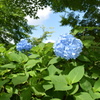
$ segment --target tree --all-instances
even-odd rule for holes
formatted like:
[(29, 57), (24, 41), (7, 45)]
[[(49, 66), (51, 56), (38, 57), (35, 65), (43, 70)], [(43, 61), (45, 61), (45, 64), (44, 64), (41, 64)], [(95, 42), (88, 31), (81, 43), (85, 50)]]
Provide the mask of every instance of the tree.
[(10, 44), (8, 43), (11, 42), (13, 40), (15, 43), (19, 41), (21, 37), (22, 38), (26, 38), (30, 36), (27, 34), (31, 34), (32, 32), (32, 28), (33, 30), (34, 26), (29, 26), (27, 23), (27, 19), (26, 21), (25, 16), (29, 15), (29, 16), (34, 18), (38, 18), (38, 16), (36, 16), (36, 14), (38, 10), (39, 9), (43, 9), (45, 5), (45, 0), (39, 0), (41, 1), (35, 0), (0, 0), (0, 16), (1, 14), (0, 19), (0, 43)]
[[(51, 2), (51, 8), (56, 12), (64, 12), (66, 13), (62, 16), (61, 25), (70, 25), (72, 28), (72, 32), (75, 34), (81, 32), (85, 34), (87, 33), (88, 34), (92, 34), (90, 35), (96, 36), (96, 38), (100, 37), (100, 17), (99, 19), (100, 11), (100, 0), (91, 0), (93, 1), (87, 0), (50, 0)], [(81, 12), (83, 15), (83, 16), (80, 14)]]
[[(54, 31), (49, 31), (45, 29), (47, 28), (43, 26), (41, 27), (43, 32), (42, 36), (41, 36), (38, 38), (34, 37), (31, 39), (32, 45), (36, 45), (40, 44), (43, 40), (48, 38), (49, 37), (50, 37), (53, 32)], [(48, 28), (51, 29), (52, 29), (52, 27)]]
[[(25, 16), (29, 15), (29, 16), (37, 19), (38, 17), (36, 14), (39, 9), (43, 9), (45, 7), (49, 6), (56, 12), (65, 12), (65, 15), (63, 16), (61, 21), (62, 25), (69, 25), (73, 28), (72, 32), (75, 34), (76, 34), (76, 30), (78, 30), (77, 34), (78, 33), (79, 33), (79, 30), (81, 30), (80, 32), (85, 31), (87, 32), (88, 30), (88, 33), (94, 33), (94, 32), (98, 34), (98, 36), (96, 35), (98, 38), (100, 35), (99, 36), (100, 28), (100, 21), (99, 16), (100, 10), (99, 8), (100, 4), (100, 0), (91, 0), (93, 1), (87, 0), (51, 0), (0, 0), (0, 23), (0, 35), (1, 35), (0, 39), (0, 43), (6, 43), (6, 45), (9, 41), (14, 40), (15, 44), (21, 38), (27, 38), (28, 36), (28, 34), (32, 33), (32, 27), (27, 24), (27, 19), (26, 21)], [(79, 15), (75, 15), (75, 11), (82, 12), (84, 12), (84, 15), (82, 19), (78, 18), (80, 17)], [(71, 10), (70, 11), (68, 14), (67, 9), (67, 8)], [(92, 32), (91, 31), (92, 29)]]

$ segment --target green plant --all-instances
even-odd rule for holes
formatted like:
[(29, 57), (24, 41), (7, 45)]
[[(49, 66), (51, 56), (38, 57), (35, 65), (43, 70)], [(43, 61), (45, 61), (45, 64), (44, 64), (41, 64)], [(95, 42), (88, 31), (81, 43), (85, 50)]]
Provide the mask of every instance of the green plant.
[(0, 44), (0, 100), (96, 100), (100, 99), (100, 84), (99, 86), (100, 80), (100, 67), (99, 69), (100, 63), (100, 54), (99, 52), (100, 48), (98, 43), (94, 42), (94, 40), (89, 37), (85, 36), (84, 38), (88, 38), (88, 41), (85, 40), (87, 39), (83, 39), (83, 42), (84, 46), (83, 51), (79, 57), (75, 60), (68, 60), (68, 61), (59, 57), (56, 57), (54, 53), (52, 48), (53, 44), (51, 43), (43, 44), (45, 43), (40, 43), (39, 45), (32, 47), (32, 48), (28, 53), (32, 55), (28, 56), (26, 54), (19, 52), (16, 51), (15, 47), (11, 47), (8, 51), (6, 48), (5, 49), (3, 44)]

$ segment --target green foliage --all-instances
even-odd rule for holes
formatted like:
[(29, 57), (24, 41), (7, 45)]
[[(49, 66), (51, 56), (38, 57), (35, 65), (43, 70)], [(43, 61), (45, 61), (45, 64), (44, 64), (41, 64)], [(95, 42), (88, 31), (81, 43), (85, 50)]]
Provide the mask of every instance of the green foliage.
[(16, 43), (22, 38), (29, 38), (29, 34), (32, 34), (32, 30), (34, 29), (34, 26), (31, 26), (27, 24), (27, 21), (25, 17), (27, 16), (31, 16), (29, 17), (37, 19), (39, 17), (36, 15), (38, 10), (41, 9), (42, 9), (47, 6), (47, 4), (46, 0), (39, 0), (41, 1), (35, 0), (23, 0), (25, 1), (21, 0), (0, 0), (0, 16), (1, 14), (0, 19), (0, 43), (5, 43), (7, 45), (12, 42)]
[(71, 81), (70, 82), (69, 84), (71, 84), (79, 82), (79, 80), (83, 77), (84, 73), (84, 67), (83, 66), (80, 66), (76, 67), (70, 71), (67, 77), (69, 78), (67, 79)]
[(38, 39), (34, 38), (33, 41), (32, 39), (34, 47), (28, 52), (20, 53), (22, 52), (17, 52), (14, 47), (10, 46), (10, 49), (3, 47), (6, 45), (0, 44), (0, 100), (99, 100), (100, 98), (100, 84), (99, 86), (100, 80), (100, 38), (99, 40), (100, 34), (100, 27), (99, 29), (100, 24), (99, 11), (98, 9), (100, 2), (99, 0), (78, 0), (74, 1), (70, 0), (34, 0), (1, 0), (0, 3), (0, 23), (1, 21), (0, 28), (0, 43), (4, 43), (6, 44), (14, 38), (16, 43), (20, 38), (28, 37), (27, 32), (31, 32), (32, 27), (27, 25), (27, 21), (25, 20), (25, 16), (29, 15), (31, 17), (37, 18), (36, 13), (38, 9), (42, 9), (45, 6), (49, 5), (57, 12), (61, 12), (65, 11), (67, 7), (71, 10), (74, 11), (81, 11), (85, 12), (83, 17), (80, 21), (79, 17), (72, 12), (69, 12), (67, 17), (63, 16), (61, 21), (62, 25), (69, 25), (73, 27), (72, 32), (72, 34), (76, 35), (76, 37), (79, 37), (82, 41), (84, 46), (83, 51), (79, 57), (75, 60), (71, 60), (67, 61), (64, 59), (55, 56), (52, 48), (53, 44), (51, 43), (46, 43), (48, 44), (41, 43), (42, 40), (47, 37), (50, 32), (44, 32), (43, 36)]
[[(31, 39), (32, 45), (36, 45), (40, 44), (43, 40), (48, 38), (49, 37), (50, 37), (53, 32), (54, 31), (48, 31), (47, 32), (46, 27), (42, 26), (41, 28), (43, 32), (43, 34), (38, 38), (34, 37)], [(53, 28), (48, 28), (51, 29)]]
[[(58, 13), (56, 12), (64, 12), (64, 15), (61, 16), (62, 20), (61, 18), (61, 22), (60, 20), (62, 26), (67, 25), (71, 26), (72, 28), (71, 33), (75, 35), (80, 38), (82, 37), (80, 36), (93, 36), (95, 37), (95, 41), (96, 41), (100, 42), (100, 38), (99, 40), (100, 34), (100, 17), (99, 19), (100, 11), (100, 0), (91, 0), (93, 1), (87, 0), (73, 0), (75, 1), (71, 0), (50, 0), (51, 3), (50, 4), (51, 8), (55, 11), (54, 12)], [(91, 46), (92, 41), (84, 41), (88, 43), (85, 45), (89, 45), (90, 44)]]
[[(52, 48), (53, 44), (51, 43), (43, 44), (45, 43), (40, 43), (40, 44), (33, 47), (29, 52), (25, 53), (17, 52), (13, 46), (9, 49), (4, 48), (4, 45), (0, 44), (0, 100), (68, 100), (96, 100), (100, 99), (100, 84), (99, 86), (100, 80), (100, 54), (98, 51), (100, 50), (99, 45), (95, 49), (94, 44), (98, 45), (96, 42), (91, 44), (92, 45), (85, 45), (85, 41), (84, 44), (83, 52), (81, 54), (76, 60), (71, 60), (67, 61), (64, 59), (55, 56)], [(85, 37), (87, 36), (83, 37), (86, 38), (90, 39), (94, 42), (94, 37)]]

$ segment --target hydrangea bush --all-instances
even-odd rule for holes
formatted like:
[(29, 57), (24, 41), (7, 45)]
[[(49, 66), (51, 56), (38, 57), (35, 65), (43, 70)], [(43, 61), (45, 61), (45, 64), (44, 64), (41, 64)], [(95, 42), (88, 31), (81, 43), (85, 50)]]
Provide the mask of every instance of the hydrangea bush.
[(73, 36), (74, 35), (68, 34), (64, 34), (66, 35), (61, 35), (58, 40), (54, 45), (54, 47), (53, 45), (54, 51), (56, 55), (66, 59), (68, 60), (71, 59), (76, 59), (82, 51), (83, 45), (81, 41), (81, 40), (78, 39)]
[[(17, 45), (17, 50), (13, 47), (12, 46), (9, 50), (8, 48), (6, 49), (3, 44), (0, 44), (0, 100), (99, 100), (100, 98), (100, 51), (100, 46), (90, 37), (84, 36), (84, 38), (80, 40), (82, 40), (82, 42), (78, 39), (76, 39), (73, 35), (69, 34), (65, 35), (62, 35), (58, 41), (55, 44), (51, 43), (40, 43), (40, 44), (33, 47), (32, 48), (31, 43), (29, 43), (25, 40), (21, 40)], [(31, 51), (23, 52), (19, 52), (17, 51), (22, 51), (25, 50), (29, 50)], [(31, 53), (30, 57), (29, 55), (28, 57), (27, 53)], [(61, 57), (65, 58), (66, 59), (61, 59)], [(88, 41), (86, 40), (88, 37)], [(55, 51), (56, 55), (54, 53)], [(70, 59), (70, 61), (67, 60)], [(56, 56), (61, 56), (59, 57)], [(74, 60), (71, 59), (76, 59)]]

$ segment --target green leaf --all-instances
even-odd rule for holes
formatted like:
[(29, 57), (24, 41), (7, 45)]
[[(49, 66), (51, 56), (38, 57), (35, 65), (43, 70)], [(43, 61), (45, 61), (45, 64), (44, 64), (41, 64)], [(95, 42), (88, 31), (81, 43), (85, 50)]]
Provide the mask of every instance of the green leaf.
[(4, 79), (6, 80), (0, 80), (0, 87), (2, 87), (5, 83), (9, 82), (9, 79)]
[(85, 47), (88, 48), (94, 43), (94, 41), (95, 37), (91, 35), (87, 35), (89, 36), (83, 36), (81, 37), (83, 41), (82, 41)]
[(50, 65), (48, 68), (49, 75), (54, 75), (56, 72), (61, 73), (61, 70), (57, 69), (54, 65)]
[(45, 83), (44, 82), (43, 87), (45, 90), (46, 91), (54, 87), (53, 86), (51, 83)]
[(86, 56), (82, 55), (77, 58), (81, 61), (87, 62), (91, 62), (90, 61)]
[(11, 52), (8, 54), (7, 55), (10, 61), (15, 61), (21, 63), (21, 56), (14, 52)]
[(12, 70), (8, 69), (3, 69), (5, 70), (0, 70), (0, 75), (2, 75), (2, 76), (6, 73), (10, 72)]
[(7, 92), (8, 93), (14, 94), (13, 93), (13, 88), (12, 87), (7, 85), (5, 88)]
[(37, 76), (36, 75), (35, 71), (29, 71), (28, 74), (33, 77), (33, 76)]
[(94, 100), (99, 100), (100, 96), (100, 93), (96, 92), (95, 91), (94, 93), (92, 88), (90, 91), (89, 89), (89, 93)]
[(72, 89), (68, 91), (70, 95), (71, 95), (75, 94), (78, 90), (79, 89), (79, 85), (78, 84), (74, 84)]
[(80, 81), (84, 74), (84, 67), (83, 66), (80, 66), (76, 67), (69, 72), (68, 77), (68, 78), (71, 82), (71, 84), (75, 83)]
[(86, 92), (82, 92), (74, 95), (75, 99), (76, 100), (94, 100), (90, 95), (90, 94)]
[(9, 68), (11, 69), (16, 68), (16, 65), (12, 63), (8, 64), (6, 64), (2, 66), (0, 66), (0, 68), (6, 68), (4, 69)]
[(30, 60), (23, 66), (27, 67), (27, 69), (33, 68), (37, 63), (42, 62), (39, 60)]
[(36, 77), (32, 77), (34, 78), (30, 78), (29, 83), (30, 87), (31, 85), (32, 91), (33, 93), (38, 96), (42, 96), (45, 95), (45, 91), (43, 87), (43, 84), (39, 81), (38, 83), (38, 78)]
[(75, 35), (80, 32), (80, 33), (83, 32), (83, 28), (81, 29), (82, 28), (78, 29), (74, 29), (72, 32), (73, 35)]
[(80, 82), (80, 85), (83, 90), (88, 91), (92, 88), (92, 85), (91, 84), (84, 76)]
[(44, 50), (43, 49), (45, 45), (44, 43), (40, 43), (38, 46), (40, 50)]
[(94, 84), (93, 90), (95, 91), (99, 91), (100, 93), (100, 79), (98, 79)]
[(49, 62), (48, 65), (57, 63), (58, 62), (58, 58), (60, 57), (56, 57), (52, 58)]
[(44, 67), (46, 68), (36, 68), (37, 71), (42, 72), (46, 70), (48, 68)]
[(53, 43), (47, 43), (45, 47), (44, 54), (45, 54), (49, 53), (47, 52), (52, 53), (52, 51), (53, 47), (52, 49)]
[(67, 82), (64, 76), (62, 75), (58, 76), (53, 75), (49, 76), (51, 77), (51, 80), (54, 85), (55, 89), (55, 91), (64, 91), (72, 89), (72, 85), (68, 86)]
[(22, 84), (26, 82), (28, 78), (28, 75), (17, 75), (17, 76), (12, 78), (12, 81), (14, 85)]
[(31, 100), (31, 89), (30, 88), (26, 88), (25, 90), (24, 88), (20, 95), (20, 100)]
[(51, 80), (50, 76), (46, 76), (45, 78), (44, 76), (44, 80)]
[(100, 93), (94, 93), (94, 99), (100, 99)]
[(6, 49), (2, 46), (4, 45), (0, 44), (0, 51), (1, 53), (5, 51)]
[(20, 59), (22, 63), (24, 63), (28, 61), (28, 57), (23, 53), (19, 52), (19, 54), (21, 57), (21, 59)]
[(33, 88), (33, 86), (31, 87), (35, 95), (40, 96), (41, 96), (45, 95), (45, 91), (44, 90), (41, 86), (37, 85), (36, 84)]
[(84, 40), (83, 43), (86, 48), (88, 48), (92, 45), (94, 41), (92, 40)]
[(99, 74), (97, 73), (93, 73), (92, 76), (93, 79), (95, 79), (99, 78)]
[(10, 100), (10, 97), (13, 95), (11, 94), (5, 93), (1, 93), (0, 96), (0, 100)]
[(49, 99), (52, 100), (62, 100), (58, 98), (52, 98), (54, 99)]

